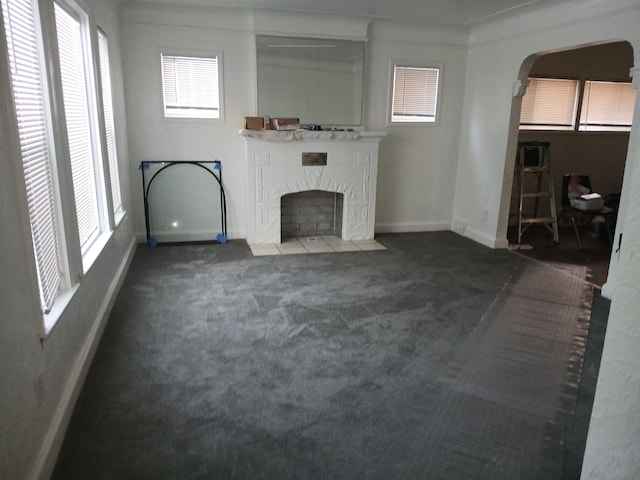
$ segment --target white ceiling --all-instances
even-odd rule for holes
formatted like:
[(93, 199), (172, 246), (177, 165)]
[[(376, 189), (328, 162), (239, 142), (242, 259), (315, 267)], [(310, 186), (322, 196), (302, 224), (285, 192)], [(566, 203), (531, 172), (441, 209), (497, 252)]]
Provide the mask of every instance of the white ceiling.
[[(501, 15), (507, 15), (519, 10), (535, 8), (550, 4), (578, 2), (581, 0), (143, 0), (149, 3), (184, 5), (204, 5), (228, 7), (254, 8), (308, 12), (318, 12), (414, 21), (434, 24), (467, 25)], [(137, 0), (108, 0), (115, 3), (133, 3)]]

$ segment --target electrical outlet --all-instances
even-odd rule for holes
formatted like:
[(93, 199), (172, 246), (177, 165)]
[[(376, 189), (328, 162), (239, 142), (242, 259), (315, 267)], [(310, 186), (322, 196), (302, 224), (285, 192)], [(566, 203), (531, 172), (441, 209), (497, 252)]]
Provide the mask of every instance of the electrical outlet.
[(466, 222), (454, 221), (452, 228), (453, 232), (458, 234), (461, 235), (465, 235), (468, 225)]

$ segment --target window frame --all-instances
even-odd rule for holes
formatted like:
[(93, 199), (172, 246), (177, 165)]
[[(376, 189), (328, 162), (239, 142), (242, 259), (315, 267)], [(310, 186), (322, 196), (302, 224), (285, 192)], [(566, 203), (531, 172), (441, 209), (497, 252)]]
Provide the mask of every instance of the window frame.
[[(82, 65), (84, 72), (84, 84), (87, 106), (89, 141), (91, 148), (91, 161), (93, 169), (93, 182), (97, 213), (97, 229), (83, 245), (79, 243), (81, 267), (81, 275), (87, 272), (106, 244), (111, 230), (107, 189), (105, 178), (105, 160), (103, 156), (103, 127), (100, 120), (102, 113), (101, 103), (99, 99), (97, 36), (97, 28), (86, 7), (80, 2), (76, 0), (52, 0), (51, 5), (55, 29), (53, 33), (55, 37), (56, 53), (60, 52), (60, 48), (55, 15), (55, 5), (61, 8), (79, 23), (81, 32)], [(66, 120), (66, 109), (63, 93), (63, 81), (60, 63), (57, 63), (55, 69), (60, 88), (58, 103), (58, 109), (64, 113), (65, 124), (61, 133), (61, 139), (60, 143), (65, 144), (65, 161), (71, 162), (71, 155), (68, 142), (69, 136)], [(74, 192), (75, 232), (78, 242), (80, 241), (78, 213), (75, 209), (77, 203), (75, 197), (76, 190), (71, 176), (70, 181)]]
[[(580, 114), (577, 116), (576, 127), (579, 132), (630, 132), (633, 124), (633, 120), (635, 103), (638, 99), (637, 90), (632, 82), (620, 81), (585, 79), (582, 86), (581, 103)], [(585, 114), (585, 107), (590, 103), (586, 98), (588, 94), (589, 84), (618, 84), (628, 86), (635, 96), (633, 105), (631, 105), (630, 113), (629, 124), (624, 123), (601, 124), (591, 123), (587, 120), (583, 123), (583, 118)], [(621, 105), (618, 102), (616, 106)]]
[[(179, 51), (174, 47), (169, 48), (156, 48), (158, 61), (158, 76), (160, 83), (160, 90), (161, 94), (160, 103), (161, 120), (172, 122), (205, 122), (224, 123), (225, 119), (224, 84), (224, 61), (223, 52), (219, 50), (179, 49)], [(218, 117), (179, 115), (167, 115), (165, 101), (165, 87), (163, 65), (163, 56), (190, 58), (201, 58), (216, 59), (217, 73), (218, 105)]]
[[(114, 227), (121, 221), (125, 214), (124, 205), (122, 199), (122, 192), (119, 169), (113, 100), (113, 92), (109, 48), (109, 37), (103, 29), (97, 26), (95, 30), (96, 34), (97, 47), (96, 51), (98, 69), (96, 77), (99, 84), (98, 93), (99, 98), (98, 103), (102, 152), (105, 171), (107, 172), (105, 185), (108, 195), (109, 218), (113, 221), (112, 227)], [(102, 58), (101, 38), (104, 38), (104, 53), (107, 58)]]
[[(44, 259), (40, 256), (42, 248), (36, 237), (46, 238), (33, 230), (34, 223), (40, 222), (32, 217), (40, 215), (29, 205), (27, 212), (34, 256), (34, 266), (37, 276), (38, 296), (43, 317), (43, 329), (45, 334), (52, 328), (59, 298), (62, 292), (70, 288), (70, 271), (68, 262), (66, 238), (62, 226), (62, 208), (60, 199), (62, 194), (59, 182), (58, 170), (57, 143), (53, 129), (49, 70), (46, 66), (45, 52), (46, 48), (46, 39), (41, 28), (44, 15), (40, 10), (40, 3), (30, 0), (32, 18), (28, 18), (34, 29), (34, 46), (41, 92), (43, 141), (47, 166), (48, 185), (43, 193), (51, 196), (49, 213), (51, 222), (48, 226), (53, 230), (53, 238), (49, 239), (53, 244), (57, 274), (55, 279), (48, 278), (48, 281), (54, 280), (56, 286), (51, 289), (44, 287), (42, 276), (50, 276), (42, 271)], [(19, 109), (16, 99), (14, 79), (11, 66), (9, 70), (9, 87), (12, 97), (11, 110), (16, 118), (16, 139), (20, 156), (20, 169), (25, 180), (25, 199), (29, 198), (29, 188), (25, 170), (25, 162), (18, 119)], [(3, 15), (7, 59), (15, 55), (15, 51), (10, 50), (6, 37), (10, 32), (6, 30), (9, 20)], [(45, 250), (52, 246), (44, 246)]]
[[(523, 96), (522, 101), (519, 124), (519, 130), (525, 130), (548, 131), (575, 131), (576, 127), (577, 119), (580, 113), (582, 89), (582, 85), (579, 79), (562, 77), (539, 77), (535, 76), (527, 78), (527, 90)], [(554, 82), (570, 82), (575, 88), (572, 111), (569, 124), (565, 125), (561, 124), (541, 123), (536, 123), (522, 124), (522, 117), (524, 110), (524, 99), (529, 92), (532, 80), (538, 80), (542, 81), (547, 80)]]
[[(633, 122), (633, 116), (632, 116), (630, 125), (610, 126), (605, 126), (599, 129), (595, 124), (593, 128), (585, 128), (585, 124), (582, 123), (583, 117), (583, 110), (585, 106), (586, 85), (590, 82), (595, 83), (619, 83), (631, 86), (636, 92), (636, 102), (638, 101), (637, 90), (631, 81), (613, 80), (606, 80), (591, 78), (577, 78), (531, 76), (527, 78), (528, 82), (533, 79), (566, 80), (576, 82), (576, 103), (572, 120), (573, 122), (572, 127), (553, 127), (547, 124), (525, 124), (521, 123), (523, 110), (521, 105), (519, 124), (519, 130), (524, 131), (570, 132), (579, 133), (630, 133)], [(530, 85), (527, 83), (527, 92)]]
[[(443, 62), (424, 61), (401, 59), (392, 59), (390, 63), (389, 74), (389, 83), (387, 109), (388, 107), (387, 118), (387, 126), (439, 126), (440, 122), (442, 107), (442, 94), (443, 88), (444, 66)], [(396, 68), (434, 69), (438, 71), (437, 88), (435, 96), (435, 113), (433, 121), (428, 120), (420, 121), (413, 120), (411, 121), (400, 121), (394, 120), (394, 94), (395, 86)]]
[[(39, 118), (43, 119), (46, 131), (45, 140), (38, 143), (42, 150), (48, 150), (53, 190), (43, 198), (51, 198), (55, 208), (55, 230), (57, 237), (58, 269), (61, 277), (50, 305), (43, 301), (42, 287), (38, 278), (39, 268), (35, 244), (33, 248), (34, 300), (39, 302), (42, 315), (38, 328), (38, 336), (44, 340), (52, 331), (80, 287), (83, 276), (102, 252), (111, 235), (114, 227), (110, 185), (105, 178), (108, 168), (107, 157), (104, 153), (106, 132), (103, 118), (99, 63), (98, 27), (90, 10), (79, 0), (25, 0), (24, 9), (28, 15), (19, 17), (19, 21), (33, 25), (33, 32), (24, 37), (29, 41), (24, 47), (20, 43), (15, 51), (5, 37), (6, 54), (11, 57), (21, 48), (26, 48), (37, 55), (37, 76), (40, 80), (42, 92), (37, 94), (43, 111), (37, 110)], [(89, 112), (87, 120), (90, 125), (91, 162), (96, 168), (95, 173), (89, 180), (96, 185), (99, 209), (99, 233), (90, 247), (82, 249), (80, 244), (65, 106), (63, 91), (62, 72), (56, 11), (59, 7), (74, 19), (74, 23), (69, 23), (76, 47), (81, 41), (82, 60), (78, 61), (79, 56), (74, 57), (77, 71), (82, 70), (87, 80), (79, 84), (86, 93)], [(11, 143), (16, 145), (16, 167), (24, 171), (19, 125), (17, 121), (11, 133)], [(8, 91), (11, 95), (9, 110), (17, 116), (16, 106), (20, 101), (15, 92), (13, 74), (7, 69)], [(31, 224), (32, 212), (26, 207), (27, 197), (26, 178), (24, 190), (25, 200), (24, 218), (25, 226)], [(3, 15), (3, 28), (8, 25), (8, 19)], [(31, 60), (31, 65), (36, 65), (36, 61)]]

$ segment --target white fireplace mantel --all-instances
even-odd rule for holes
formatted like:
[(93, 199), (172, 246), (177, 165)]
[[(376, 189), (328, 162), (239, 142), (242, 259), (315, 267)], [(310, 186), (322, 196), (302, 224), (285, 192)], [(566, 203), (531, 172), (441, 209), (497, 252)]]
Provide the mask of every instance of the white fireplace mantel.
[[(248, 176), (247, 197), (247, 243), (252, 244), (281, 244), (281, 197), (286, 194), (312, 190), (320, 190), (343, 194), (342, 239), (347, 240), (366, 240), (374, 238), (377, 172), (379, 142), (386, 132), (303, 131), (283, 132), (268, 131), (256, 132), (241, 130), (240, 134), (244, 137)], [(302, 166), (302, 153), (326, 153), (326, 165), (312, 166)]]

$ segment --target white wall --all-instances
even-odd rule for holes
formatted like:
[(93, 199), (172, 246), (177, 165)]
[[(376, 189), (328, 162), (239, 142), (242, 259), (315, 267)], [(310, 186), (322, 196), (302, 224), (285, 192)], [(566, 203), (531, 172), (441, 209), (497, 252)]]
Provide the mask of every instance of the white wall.
[[(449, 29), (426, 28), (387, 22), (374, 22), (367, 33), (367, 22), (347, 17), (339, 18), (323, 15), (281, 14), (253, 14), (237, 9), (222, 9), (157, 7), (149, 8), (140, 5), (124, 9), (122, 31), (132, 175), (138, 175), (137, 166), (141, 160), (202, 159), (218, 158), (223, 162), (224, 180), (228, 204), (229, 238), (245, 238), (246, 177), (243, 139), (237, 134), (243, 123), (243, 116), (255, 114), (255, 33), (304, 34), (359, 39), (369, 36), (365, 57), (364, 127), (369, 130), (386, 130), (388, 134), (381, 143), (376, 222), (378, 232), (448, 229), (450, 224), (466, 58), (466, 32)], [(225, 120), (218, 122), (162, 119), (159, 56), (163, 48), (181, 51), (206, 50), (221, 51), (224, 58)], [(444, 86), (440, 126), (417, 127), (407, 126), (386, 127), (391, 58), (440, 63), (444, 68)], [(135, 223), (139, 236), (144, 234), (142, 195), (140, 191), (135, 194), (141, 199), (135, 206)]]
[[(245, 172), (244, 143), (238, 132), (243, 126), (243, 116), (255, 114), (255, 46), (253, 38), (248, 31), (250, 19), (247, 15), (222, 9), (214, 15), (207, 10), (199, 8), (154, 8), (135, 7), (125, 9), (122, 16), (122, 35), (130, 156), (130, 174), (135, 181), (133, 207), (136, 229), (139, 237), (145, 234), (141, 182), (138, 168), (141, 161), (164, 160), (220, 160), (222, 164), (223, 178), (227, 199), (228, 237), (243, 238), (245, 230)], [(218, 120), (164, 119), (162, 111), (162, 88), (160, 74), (160, 55), (163, 51), (175, 54), (221, 53), (223, 65), (224, 119)]]
[[(41, 342), (39, 335), (42, 322), (28, 221), (23, 177), (9, 91), (6, 52), (3, 33), (0, 48), (0, 143), (3, 147), (0, 151), (0, 242), (0, 269), (2, 282), (0, 290), (0, 350), (1, 354), (0, 387), (0, 479), (49, 478), (72, 407), (86, 371), (121, 274), (133, 246), (133, 228), (127, 216), (114, 232), (104, 250), (82, 280), (73, 299), (51, 333)], [(111, 53), (118, 149), (122, 170), (127, 171), (126, 127), (123, 108), (123, 92), (119, 53), (118, 22), (116, 16), (96, 0), (88, 4), (95, 6), (96, 19), (108, 35)], [(127, 174), (121, 176), (125, 209), (131, 205)]]
[[(640, 102), (636, 102), (633, 128), (629, 146), (629, 152), (623, 187), (622, 201), (617, 230), (617, 235), (623, 235), (620, 251), (613, 253), (610, 271), (615, 268), (615, 285), (610, 289), (613, 296), (596, 392), (585, 453), (582, 475), (583, 479), (607, 479), (612, 478), (631, 479), (640, 478), (640, 451), (637, 447), (640, 441), (640, 351), (638, 347), (640, 340), (640, 300), (637, 295), (640, 281), (640, 146), (638, 131), (640, 120)], [(635, 68), (634, 84), (640, 90), (640, 70)], [(640, 43), (634, 42), (635, 48), (640, 48)]]
[[(466, 63), (466, 31), (388, 22), (374, 22), (370, 28), (370, 37), (365, 58), (365, 122), (368, 129), (388, 131), (380, 144), (376, 217), (376, 232), (387, 232), (449, 230), (451, 221)], [(401, 60), (442, 65), (443, 84), (439, 125), (425, 126), (387, 125), (392, 60)]]
[[(606, 16), (600, 10), (603, 2), (595, 2), (600, 8), (573, 6), (550, 7), (540, 12), (478, 27), (472, 32), (466, 83), (465, 106), (462, 130), (453, 222), (469, 224), (469, 236), (490, 246), (506, 246), (506, 230), (511, 189), (502, 185), (512, 185), (513, 161), (516, 149), (518, 116), (512, 109), (514, 102), (514, 83), (518, 78), (524, 61), (537, 54), (605, 41), (629, 40), (631, 44), (638, 35), (631, 22), (637, 13), (637, 8), (615, 15), (612, 3), (630, 3), (622, 0), (618, 2), (609, 2)], [(475, 189), (476, 195), (470, 196), (465, 193)], [(591, 15), (600, 15), (600, 19), (592, 19)]]
[[(640, 3), (629, 0), (578, 2), (571, 5), (553, 6), (505, 21), (486, 24), (472, 30), (468, 64), (454, 213), (454, 223), (468, 223), (468, 236), (488, 245), (505, 246), (509, 200), (516, 146), (519, 111), (518, 101), (514, 101), (514, 83), (527, 68), (520, 67), (535, 54), (603, 41), (628, 40), (637, 54), (640, 44)], [(624, 232), (623, 247), (619, 257), (613, 253), (609, 280), (615, 282), (611, 311), (585, 457), (582, 479), (636, 478), (640, 477), (640, 456), (637, 446), (640, 439), (640, 351), (637, 347), (640, 335), (638, 288), (639, 273), (638, 256), (640, 241), (639, 203), (640, 185), (638, 134), (640, 130), (640, 108), (636, 103), (636, 113), (629, 143), (618, 232)]]

